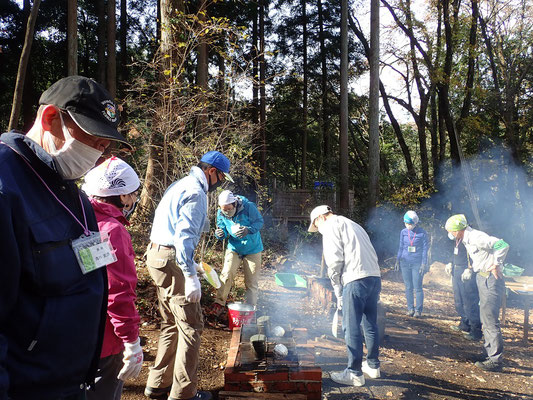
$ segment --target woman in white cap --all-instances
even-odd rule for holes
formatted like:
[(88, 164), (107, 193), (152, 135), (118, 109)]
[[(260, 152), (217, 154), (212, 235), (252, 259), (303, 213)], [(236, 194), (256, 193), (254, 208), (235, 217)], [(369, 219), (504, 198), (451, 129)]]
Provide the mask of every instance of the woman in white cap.
[(428, 235), (426, 231), (418, 226), (419, 218), (415, 211), (409, 210), (404, 215), (404, 221), (405, 227), (400, 234), (400, 239), (395, 270), (401, 270), (405, 286), (405, 293), (407, 304), (407, 316), (421, 317), (423, 310), (423, 303), (424, 297), (422, 285), (424, 275), (428, 270), (428, 261), (427, 257), (429, 244)]
[(258, 279), (261, 266), (261, 258), (263, 247), (260, 231), (264, 222), (262, 217), (255, 204), (242, 195), (235, 196), (231, 191), (225, 190), (219, 194), (219, 209), (217, 215), (217, 228), (214, 235), (220, 240), (228, 238), (228, 244), (225, 256), (224, 266), (220, 276), (221, 286), (217, 291), (216, 299), (208, 313), (218, 317), (225, 311), (225, 304), (235, 278), (238, 268), (242, 263), (246, 290), (245, 299), (246, 303), (256, 306), (258, 297)]
[(87, 390), (87, 400), (120, 400), (124, 380), (138, 377), (142, 366), (143, 354), (139, 338), (139, 315), (135, 306), (137, 277), (131, 238), (124, 225), (129, 225), (128, 218), (134, 210), (137, 203), (137, 191), (140, 185), (139, 179), (132, 167), (117, 157), (112, 157), (87, 173), (82, 189), (89, 196), (95, 212), (101, 234), (109, 236), (109, 240), (115, 252), (116, 262), (107, 265), (108, 281), (108, 307), (104, 338), (95, 387)]

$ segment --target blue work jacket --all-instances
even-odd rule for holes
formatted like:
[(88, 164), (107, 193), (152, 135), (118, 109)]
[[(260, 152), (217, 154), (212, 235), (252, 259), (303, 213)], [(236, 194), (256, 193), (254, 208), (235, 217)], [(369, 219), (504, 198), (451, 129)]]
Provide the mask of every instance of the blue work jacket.
[(93, 382), (100, 355), (107, 308), (107, 276), (104, 267), (83, 275), (70, 242), (84, 234), (84, 229), (48, 190), (38, 177), (43, 179), (55, 195), (83, 224), (86, 218), (89, 230), (97, 232), (98, 228), (92, 207), (86, 196), (79, 191), (74, 181), (64, 181), (57, 172), (52, 157), (33, 141), (21, 134), (11, 132), (0, 135), (0, 185), (0, 399), (26, 400), (31, 399), (49, 400), (74, 395), (84, 390), (85, 384)]
[[(429, 245), (429, 236), (425, 230), (415, 225), (414, 230), (410, 231), (406, 228), (401, 231), (400, 236), (399, 248), (397, 258), (400, 262), (405, 262), (410, 264), (427, 265), (428, 260), (427, 257)], [(409, 251), (409, 247), (413, 247), (415, 251)]]
[[(264, 221), (262, 216), (254, 203), (250, 201), (243, 196), (235, 196), (238, 197), (236, 214), (230, 218), (224, 215), (219, 208), (217, 215), (217, 227), (221, 228), (224, 232), (224, 236), (217, 238), (222, 240), (228, 236), (228, 249), (242, 256), (250, 254), (255, 254), (263, 251), (263, 246), (261, 236), (259, 231), (263, 227)], [(240, 224), (248, 229), (248, 234), (242, 238), (238, 238), (231, 233), (231, 227), (236, 224)]]

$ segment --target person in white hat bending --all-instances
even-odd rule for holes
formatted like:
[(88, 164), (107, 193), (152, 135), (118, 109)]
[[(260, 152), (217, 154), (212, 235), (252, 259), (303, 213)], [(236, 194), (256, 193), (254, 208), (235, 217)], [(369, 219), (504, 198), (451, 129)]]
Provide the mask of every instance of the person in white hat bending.
[(260, 231), (264, 223), (263, 218), (255, 204), (242, 195), (234, 195), (229, 189), (221, 192), (218, 199), (220, 208), (217, 213), (217, 228), (214, 235), (220, 240), (228, 238), (228, 244), (225, 256), (224, 266), (220, 277), (221, 285), (217, 292), (216, 299), (208, 313), (218, 318), (224, 311), (227, 298), (233, 284), (238, 268), (242, 263), (246, 290), (246, 303), (256, 306), (258, 297), (258, 280), (261, 267), (261, 262), (263, 247)]
[[(362, 227), (350, 219), (334, 214), (329, 206), (323, 204), (313, 209), (310, 216), (311, 222), (308, 231), (322, 233), (324, 258), (327, 267), (328, 275), (332, 283), (337, 300), (337, 308), (343, 312), (342, 326), (344, 330), (348, 356), (347, 368), (340, 372), (331, 372), (331, 379), (338, 383), (353, 386), (361, 386), (365, 384), (364, 372), (371, 378), (380, 378), (379, 345), (377, 318), (377, 312), (379, 296), (381, 289), (381, 278), (377, 255), (368, 235)], [(367, 359), (363, 363), (363, 339), (361, 329), (362, 320), (367, 353)]]
[(124, 381), (136, 378), (141, 371), (143, 360), (143, 352), (140, 344), (139, 333), (140, 318), (135, 305), (137, 278), (134, 252), (130, 235), (125, 227), (129, 224), (128, 219), (135, 209), (137, 202), (137, 191), (140, 185), (138, 176), (131, 166), (117, 157), (112, 157), (88, 172), (81, 189), (89, 196), (97, 219), (100, 232), (108, 236), (115, 253), (116, 261), (107, 265), (108, 289), (107, 315), (101, 356), (96, 377), (96, 384), (89, 388), (86, 394), (88, 400), (120, 400)]

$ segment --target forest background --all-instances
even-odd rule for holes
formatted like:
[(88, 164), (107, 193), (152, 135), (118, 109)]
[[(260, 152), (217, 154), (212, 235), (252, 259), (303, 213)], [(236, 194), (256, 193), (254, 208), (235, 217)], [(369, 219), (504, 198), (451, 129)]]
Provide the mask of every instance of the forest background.
[[(122, 130), (134, 146), (133, 151), (111, 149), (135, 167), (142, 181), (141, 206), (134, 221), (141, 232), (149, 232), (153, 211), (167, 186), (184, 175), (205, 151), (216, 149), (229, 155), (236, 184), (228, 187), (258, 203), (266, 219), (265, 238), (268, 244), (285, 246), (289, 251), (311, 240), (304, 231), (306, 220), (293, 230), (288, 242), (279, 238), (273, 207), (278, 193), (307, 188), (317, 201), (300, 205), (303, 216), (328, 192), (336, 194), (335, 211), (355, 220), (367, 228), (383, 261), (395, 257), (404, 212), (413, 208), (432, 237), (432, 258), (448, 261), (452, 253), (443, 228), (445, 220), (454, 213), (464, 213), (472, 225), (512, 244), (508, 260), (533, 272), (532, 154), (533, 150), (533, 4), (527, 0), (380, 0), (380, 122), (375, 132), (369, 127), (368, 69), (371, 55), (369, 1), (327, 0), (192, 1), (180, 0), (5, 0), (0, 3), (0, 129), (27, 131), (33, 122), (40, 94), (53, 82), (71, 73), (91, 77), (104, 84), (121, 105)], [(374, 134), (380, 140), (378, 161), (368, 147)], [(377, 164), (378, 181), (368, 179)], [(214, 196), (210, 202), (213, 217), (217, 200)], [(343, 112), (347, 113), (347, 124), (342, 124)], [(350, 191), (337, 190), (345, 183)], [(348, 101), (341, 101), (346, 88)], [(341, 29), (344, 14), (347, 29)]]

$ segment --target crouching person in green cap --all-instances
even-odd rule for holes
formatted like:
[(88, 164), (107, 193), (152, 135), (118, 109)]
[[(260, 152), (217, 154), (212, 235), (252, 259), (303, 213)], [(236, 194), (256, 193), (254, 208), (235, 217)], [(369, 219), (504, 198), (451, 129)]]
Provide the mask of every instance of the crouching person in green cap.
[(502, 298), (505, 294), (505, 285), (503, 279), (502, 269), (504, 261), (509, 249), (509, 245), (505, 241), (469, 227), (465, 215), (460, 214), (449, 217), (444, 228), (459, 241), (462, 241), (472, 261), (472, 269), (467, 269), (463, 274), (463, 279), (471, 279), (473, 272), (476, 272), (476, 282), (478, 287), (480, 302), (480, 315), (487, 358), (483, 361), (475, 362), (476, 366), (487, 371), (498, 371), (502, 369), (503, 355), (503, 341), (499, 319), (499, 314)]

